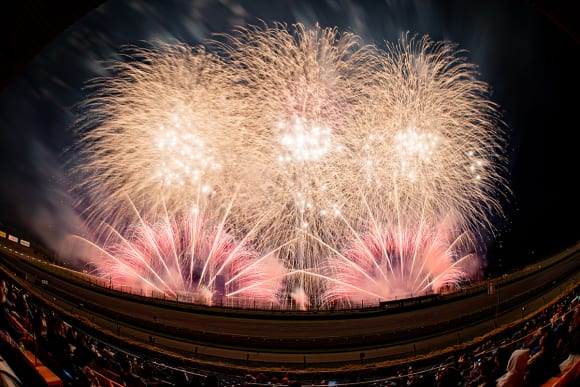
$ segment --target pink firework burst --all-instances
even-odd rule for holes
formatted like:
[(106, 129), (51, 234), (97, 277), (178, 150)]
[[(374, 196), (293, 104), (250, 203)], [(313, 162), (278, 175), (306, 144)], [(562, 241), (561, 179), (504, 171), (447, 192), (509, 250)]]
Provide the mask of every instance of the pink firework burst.
[(328, 258), (323, 269), (324, 276), (327, 280), (327, 288), (323, 296), (324, 303), (359, 303), (372, 304), (381, 301), (405, 298), (439, 292), (457, 287), (465, 280), (472, 278), (480, 269), (480, 260), (477, 254), (472, 251), (472, 243), (467, 233), (456, 234), (451, 227), (444, 223), (436, 226), (429, 226), (422, 224), (416, 228), (404, 228), (400, 226), (373, 226), (370, 231), (351, 240), (343, 253), (338, 253)]
[(92, 263), (96, 269), (95, 274), (108, 279), (117, 286), (121, 286), (147, 295), (160, 294), (209, 305), (219, 304), (240, 305), (257, 302), (269, 305), (276, 300), (276, 296), (279, 292), (282, 279), (286, 272), (273, 253), (260, 256), (242, 241), (238, 241), (220, 224), (212, 226), (204, 216), (192, 211), (190, 216), (150, 223), (143, 222), (131, 226), (123, 235), (113, 230), (114, 237), (104, 244), (99, 257)]

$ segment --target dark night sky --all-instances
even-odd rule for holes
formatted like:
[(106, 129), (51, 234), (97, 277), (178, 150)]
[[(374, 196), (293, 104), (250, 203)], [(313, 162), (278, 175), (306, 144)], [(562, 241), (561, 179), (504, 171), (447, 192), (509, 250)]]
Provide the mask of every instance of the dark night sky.
[(469, 60), (478, 65), (482, 79), (492, 85), (492, 99), (501, 106), (504, 121), (510, 132), (510, 179), (515, 196), (506, 209), (509, 221), (490, 249), (491, 268), (517, 266), (580, 241), (580, 208), (576, 185), (580, 176), (577, 150), (579, 70), (580, 35), (577, 24), (580, 14), (573, 1), (407, 1), (403, 0), (379, 1), (330, 0), (324, 1), (176, 1), (93, 1), (24, 1), (2, 11), (0, 91), (0, 224), (14, 227), (47, 243), (58, 239), (77, 224), (66, 193), (68, 181), (62, 170), (63, 152), (70, 143), (73, 108), (83, 97), (83, 83), (103, 73), (102, 61), (112, 59), (123, 44), (137, 44), (143, 40), (171, 38), (196, 45), (216, 32), (230, 32), (234, 25), (256, 24), (259, 18), (265, 21), (301, 22), (307, 25), (336, 26), (341, 30), (355, 32), (367, 42), (381, 45), (384, 40), (394, 41), (403, 31), (429, 35), (436, 40), (450, 40), (469, 52)]

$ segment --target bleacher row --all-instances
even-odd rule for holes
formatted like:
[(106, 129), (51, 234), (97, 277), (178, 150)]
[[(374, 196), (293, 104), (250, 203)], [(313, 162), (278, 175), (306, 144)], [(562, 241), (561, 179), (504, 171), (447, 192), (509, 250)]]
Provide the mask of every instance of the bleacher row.
[[(381, 371), (353, 373), (348, 377), (343, 374), (334, 378), (316, 379), (316, 374), (268, 373), (249, 370), (246, 375), (232, 374), (215, 375), (208, 370), (170, 365), (140, 354), (130, 353), (107, 342), (102, 338), (91, 336), (74, 326), (74, 322), (67, 322), (39, 300), (30, 300), (28, 294), (6, 278), (1, 278), (0, 299), (0, 351), (14, 371), (9, 385), (36, 386), (154, 386), (198, 386), (211, 387), (216, 380), (223, 386), (240, 387), (279, 385), (321, 385), (336, 384), (379, 387), (394, 386), (568, 386), (580, 385), (580, 329), (579, 286), (562, 299), (527, 320), (502, 332), (503, 337), (494, 337), (483, 343), (433, 363), (410, 363), (387, 375)], [(500, 384), (499, 380), (507, 379), (514, 373), (509, 366), (516, 361), (509, 358), (515, 355), (525, 354), (527, 364), (521, 373), (521, 384)], [(535, 363), (539, 358), (543, 364)]]
[(139, 365), (139, 370), (147, 376), (147, 381), (141, 376), (135, 373), (137, 359), (79, 330), (59, 317), (56, 313), (34, 300), (30, 301), (25, 291), (2, 278), (0, 302), (2, 309), (0, 313), (0, 352), (14, 374), (8, 375), (13, 385), (32, 386), (109, 386), (113, 387), (146, 385), (151, 386), (171, 386), (174, 375), (163, 374), (162, 370), (153, 370), (147, 373), (143, 371), (143, 364)]
[[(24, 382), (19, 382), (23, 385), (30, 384), (41, 384), (52, 387), (64, 387), (63, 380), (59, 376), (43, 363), (41, 357), (46, 359), (47, 353), (41, 354), (42, 348), (38, 348), (34, 335), (24, 326), (20, 316), (15, 311), (11, 311), (6, 315), (10, 325), (18, 338), (18, 342), (12, 340), (12, 336), (8, 337), (4, 336), (2, 342), (4, 351), (8, 345), (8, 352), (12, 352), (10, 357), (17, 359), (18, 369), (23, 369), (28, 376), (23, 378)], [(120, 378), (106, 370), (97, 371), (97, 367), (91, 365), (87, 365), (82, 369), (85, 373), (94, 377), (98, 382), (98, 386), (123, 387), (122, 383), (115, 381)], [(32, 375), (27, 372), (25, 371), (31, 371)], [(16, 379), (20, 380), (16, 374)]]

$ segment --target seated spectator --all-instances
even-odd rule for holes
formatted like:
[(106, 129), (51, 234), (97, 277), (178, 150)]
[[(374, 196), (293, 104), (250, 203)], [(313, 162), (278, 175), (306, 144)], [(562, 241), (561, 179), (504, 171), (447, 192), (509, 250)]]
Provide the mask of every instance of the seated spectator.
[(220, 383), (218, 378), (217, 375), (213, 374), (209, 374), (205, 379), (204, 383), (204, 387), (220, 387)]
[(185, 386), (189, 385), (189, 382), (185, 373), (178, 371), (174, 373), (173, 378), (173, 385), (177, 387)]
[(511, 354), (507, 347), (501, 345), (495, 352), (493, 357), (494, 361), (493, 377), (495, 381), (500, 378), (506, 371), (508, 362)]
[(478, 362), (474, 368), (478, 375), (465, 385), (471, 387), (496, 387), (496, 381), (493, 372), (495, 364), (491, 358), (485, 358)]
[(8, 305), (8, 300), (7, 296), (9, 291), (8, 287), (4, 279), (2, 279), (0, 283), (0, 305), (4, 305), (8, 307), (11, 305)]
[(267, 384), (268, 380), (269, 380), (266, 375), (265, 373), (261, 372), (257, 374), (256, 379), (256, 383), (259, 384)]
[[(580, 330), (580, 306), (576, 306), (573, 313), (568, 329), (571, 334), (573, 331)], [(579, 300), (580, 298), (580, 297), (576, 297), (575, 300)]]
[(530, 353), (529, 349), (518, 349), (513, 351), (508, 362), (506, 373), (497, 380), (497, 387), (519, 387), (523, 386), (526, 371)]
[(545, 332), (542, 328), (537, 328), (533, 334), (528, 336), (526, 340), (525, 347), (530, 349), (530, 356), (533, 356), (538, 352), (541, 350), (540, 341)]
[(126, 387), (142, 387), (147, 385), (138, 375), (134, 373), (132, 367), (132, 363), (127, 359), (122, 359), (121, 364), (122, 372), (120, 376), (121, 380)]
[(10, 336), (8, 332), (5, 331), (0, 329), (0, 349), (6, 350), (6, 348), (9, 348), (15, 350), (19, 348), (19, 346), (17, 342)]
[(564, 374), (562, 376), (552, 387), (574, 387), (580, 385), (580, 362), (576, 362), (576, 364)]
[(243, 387), (254, 384), (256, 383), (256, 379), (253, 375), (249, 374), (246, 374), (244, 378), (244, 381), (242, 385)]
[(437, 387), (456, 387), (462, 385), (462, 377), (458, 369), (454, 367), (447, 367), (440, 372), (437, 378)]
[(554, 334), (551, 330), (547, 330), (543, 334), (539, 342), (540, 350), (529, 359), (528, 364), (528, 369), (525, 377), (524, 386), (531, 387), (536, 386), (540, 386), (552, 377), (557, 375), (560, 371), (555, 357), (556, 349), (556, 338)]
[(574, 366), (580, 359), (580, 331), (577, 331), (572, 337), (566, 350), (568, 355), (564, 361), (559, 364), (560, 373), (564, 374)]

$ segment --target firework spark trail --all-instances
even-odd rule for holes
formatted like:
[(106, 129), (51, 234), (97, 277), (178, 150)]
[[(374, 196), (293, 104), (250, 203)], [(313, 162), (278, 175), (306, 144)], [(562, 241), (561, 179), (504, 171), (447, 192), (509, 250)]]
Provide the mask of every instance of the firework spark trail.
[[(369, 107), (359, 119), (357, 148), (363, 162), (357, 180), (366, 185), (360, 198), (373, 224), (362, 238), (354, 234), (350, 247), (345, 253), (329, 258), (325, 274), (341, 281), (329, 281), (324, 297), (328, 300), (370, 301), (368, 294), (380, 294), (379, 300), (439, 291), (444, 286), (454, 288), (463, 279), (474, 275), (473, 262), (479, 259), (476, 246), (486, 232), (493, 232), (491, 221), (495, 215), (501, 215), (502, 189), (506, 189), (505, 164), (502, 154), (505, 140), (498, 126), (497, 106), (488, 99), (488, 86), (478, 80), (475, 66), (466, 62), (454, 45), (434, 42), (428, 39), (405, 36), (396, 44), (387, 43), (387, 51), (379, 56), (380, 66), (373, 74), (375, 85)], [(434, 229), (439, 230), (435, 239), (429, 236)], [(345, 255), (350, 264), (343, 263)]]
[[(439, 292), (444, 287), (453, 288), (474, 274), (470, 260), (477, 260), (476, 256), (469, 254), (457, 257), (462, 251), (450, 249), (454, 242), (449, 240), (447, 225), (435, 229), (422, 225), (413, 230), (400, 230), (396, 225), (379, 229), (373, 227), (369, 233), (352, 240), (347, 250), (342, 254), (329, 257), (324, 264), (321, 272), (328, 278), (326, 291), (322, 295), (323, 304), (331, 305), (342, 304), (355, 305), (363, 302), (368, 305), (386, 300), (399, 299)], [(414, 266), (410, 263), (418, 261)]]
[[(167, 219), (151, 224), (142, 223), (134, 226), (124, 237), (114, 232), (116, 238), (109, 238), (108, 243), (101, 248), (101, 253), (93, 263), (98, 270), (95, 274), (108, 277), (118, 286), (141, 290), (145, 295), (152, 291), (173, 296), (184, 296), (192, 297), (194, 301), (206, 304), (216, 303), (215, 296), (235, 296), (239, 299), (257, 301), (267, 305), (277, 301), (276, 297), (280, 291), (278, 278), (285, 276), (286, 270), (272, 254), (260, 258), (256, 252), (238, 243), (221, 228), (208, 227), (205, 216), (192, 212), (189, 216), (178, 219)], [(214, 284), (219, 277), (223, 278), (223, 290)]]
[(404, 35), (397, 44), (387, 43), (387, 49), (380, 57), (381, 64), (378, 71), (372, 73), (376, 83), (370, 104), (358, 124), (358, 148), (364, 167), (356, 179), (365, 183), (365, 200), (371, 204), (374, 216), (382, 214), (388, 222), (395, 218), (394, 210), (404, 216), (398, 216), (398, 222), (412, 226), (424, 218), (438, 221), (452, 212), (461, 229), (468, 229), (474, 233), (494, 231), (490, 222), (494, 215), (501, 215), (501, 199), (507, 186), (505, 178), (505, 135), (501, 130), (496, 106), (488, 97), (488, 86), (477, 79), (476, 67), (465, 61), (464, 54), (452, 44), (432, 41), (427, 37), (417, 38)]
[[(285, 294), (299, 298), (302, 306), (322, 293), (327, 300), (351, 300), (358, 293), (386, 296), (437, 290), (471, 274), (464, 262), (481, 253), (477, 245), (494, 232), (493, 219), (502, 215), (501, 202), (509, 193), (506, 179), (505, 140), (496, 106), (489, 98), (488, 86), (477, 78), (477, 70), (453, 44), (404, 35), (397, 43), (386, 43), (386, 49), (361, 45), (357, 36), (330, 28), (278, 25), (242, 28), (207, 43), (208, 49), (159, 43), (152, 49), (127, 48), (125, 60), (111, 65), (112, 76), (93, 81), (92, 93), (82, 106), (83, 116), (78, 125), (78, 188), (79, 205), (107, 251), (125, 255), (141, 274), (143, 262), (163, 273), (165, 285), (155, 282), (155, 286), (189, 290), (196, 262), (211, 276), (201, 282), (210, 287), (215, 281), (215, 272), (230, 266), (215, 253), (254, 269), (280, 259), (289, 274), (274, 270), (276, 279), (285, 279)], [(230, 276), (229, 283), (238, 283), (227, 293), (233, 295), (245, 288), (263, 291), (260, 278), (245, 278), (243, 269)], [(137, 227), (140, 231), (126, 243), (108, 244), (109, 225), (123, 235)], [(240, 257), (252, 254), (252, 263)]]
[(79, 165), (75, 165), (80, 182), (77, 189), (83, 199), (90, 198), (86, 218), (92, 220), (106, 219), (110, 223), (128, 223), (136, 213), (129, 206), (125, 206), (127, 195), (138, 205), (141, 216), (148, 219), (168, 209), (171, 215), (182, 213), (195, 206), (201, 208), (211, 204), (206, 198), (219, 192), (232, 192), (231, 188), (221, 186), (236, 180), (226, 175), (235, 168), (238, 144), (241, 140), (236, 129), (237, 118), (232, 112), (228, 94), (230, 81), (219, 58), (199, 48), (193, 49), (183, 44), (173, 45), (158, 43), (155, 49), (131, 47), (125, 49), (126, 61), (116, 62), (111, 65), (112, 76), (94, 80), (89, 86), (93, 93), (81, 106), (82, 118), (77, 127), (79, 142)]
[[(309, 31), (299, 24), (290, 29), (281, 23), (272, 27), (239, 29), (235, 35), (225, 35), (226, 43), (219, 45), (230, 60), (245, 87), (239, 100), (244, 102), (244, 127), (248, 142), (254, 146), (248, 154), (247, 171), (244, 175), (247, 183), (240, 188), (240, 198), (233, 213), (240, 216), (232, 220), (250, 227), (266, 208), (271, 215), (259, 229), (258, 249), (270, 249), (286, 244), (280, 255), (294, 270), (317, 268), (320, 257), (330, 251), (317, 241), (322, 240), (334, 245), (342, 240), (347, 229), (340, 216), (347, 208), (355, 186), (348, 176), (352, 161), (357, 155), (351, 155), (348, 140), (352, 120), (366, 107), (365, 92), (366, 85), (365, 73), (370, 70), (374, 62), (373, 50), (369, 47), (361, 47), (357, 37), (351, 34), (339, 34), (337, 29), (324, 29), (317, 26)], [(295, 275), (288, 278), (290, 291), (300, 286), (309, 294), (319, 291), (319, 284), (311, 277)]]

